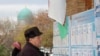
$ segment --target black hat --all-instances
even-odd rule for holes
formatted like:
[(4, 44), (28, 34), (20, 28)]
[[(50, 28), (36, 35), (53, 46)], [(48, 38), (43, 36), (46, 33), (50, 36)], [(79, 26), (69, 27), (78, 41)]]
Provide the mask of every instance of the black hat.
[(43, 33), (42, 32), (41, 33), (37, 27), (33, 27), (28, 29), (27, 29), (24, 34), (25, 36), (25, 38), (34, 38), (35, 36), (39, 36)]

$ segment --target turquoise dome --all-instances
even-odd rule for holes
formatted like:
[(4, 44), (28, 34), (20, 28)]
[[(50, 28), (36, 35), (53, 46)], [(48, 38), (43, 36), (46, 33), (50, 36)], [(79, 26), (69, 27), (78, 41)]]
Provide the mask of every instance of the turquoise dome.
[(29, 19), (31, 16), (32, 18), (32, 12), (27, 8), (23, 8), (25, 9), (22, 9), (19, 13), (17, 17), (19, 21), (20, 20)]

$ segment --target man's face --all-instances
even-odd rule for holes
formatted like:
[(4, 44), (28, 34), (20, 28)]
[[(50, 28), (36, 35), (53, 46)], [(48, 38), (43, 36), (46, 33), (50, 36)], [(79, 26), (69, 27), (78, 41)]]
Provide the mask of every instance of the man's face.
[(36, 37), (30, 39), (31, 43), (37, 47), (40, 47), (41, 45), (41, 40), (42, 40), (40, 36), (36, 36)]

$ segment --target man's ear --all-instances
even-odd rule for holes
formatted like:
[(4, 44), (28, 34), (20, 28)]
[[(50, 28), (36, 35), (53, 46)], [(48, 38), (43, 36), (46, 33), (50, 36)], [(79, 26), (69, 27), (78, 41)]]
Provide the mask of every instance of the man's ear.
[(29, 38), (29, 41), (32, 41), (32, 38)]

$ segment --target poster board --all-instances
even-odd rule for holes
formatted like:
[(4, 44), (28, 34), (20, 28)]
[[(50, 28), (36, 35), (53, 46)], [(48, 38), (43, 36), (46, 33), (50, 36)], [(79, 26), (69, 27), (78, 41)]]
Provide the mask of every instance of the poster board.
[[(61, 38), (58, 27), (58, 23), (56, 22), (54, 22), (53, 25), (53, 46), (52, 53), (53, 51), (53, 56), (69, 56), (69, 34), (67, 35), (66, 36), (64, 39)], [(69, 17), (65, 18), (68, 19), (69, 19)]]
[(93, 44), (95, 41), (96, 40), (94, 36), (95, 34), (95, 29), (94, 25), (95, 27), (95, 22), (94, 9), (93, 9), (80, 13), (73, 15), (72, 16), (71, 31), (71, 53), (72, 55), (70, 56), (95, 56), (94, 53), (93, 49), (94, 51), (94, 44)]
[(96, 33), (96, 52), (97, 56), (100, 56), (100, 0), (94, 0), (94, 3), (95, 7), (94, 5), (95, 11), (95, 21)]

